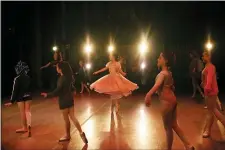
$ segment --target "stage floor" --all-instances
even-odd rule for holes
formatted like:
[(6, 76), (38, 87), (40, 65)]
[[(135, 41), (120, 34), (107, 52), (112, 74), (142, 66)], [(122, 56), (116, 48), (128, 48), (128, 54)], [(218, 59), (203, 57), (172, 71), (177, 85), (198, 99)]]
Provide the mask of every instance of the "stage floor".
[[(32, 101), (32, 137), (28, 138), (26, 134), (19, 134), (15, 133), (16, 129), (20, 128), (19, 112), (16, 103), (11, 107), (2, 107), (2, 144), (5, 150), (57, 150), (66, 149), (70, 150), (81, 149), (114, 149), (112, 150), (118, 149), (122, 150), (131, 149), (142, 149), (161, 150), (165, 149), (165, 134), (159, 110), (159, 101), (155, 96), (153, 99), (152, 106), (148, 108), (144, 104), (144, 95), (137, 95), (128, 97), (121, 100), (121, 118), (115, 115), (111, 115), (111, 102), (108, 97), (97, 95), (90, 96), (75, 96), (75, 114), (82, 125), (82, 127), (89, 141), (89, 145), (84, 145), (76, 129), (72, 124), (71, 133), (72, 141), (64, 143), (58, 143), (58, 139), (64, 135), (64, 125), (60, 110), (56, 99), (45, 99), (38, 97)], [(225, 134), (224, 129), (218, 121), (215, 121), (212, 131), (212, 137), (208, 139), (203, 139), (201, 135), (205, 121), (206, 111), (203, 104), (199, 104), (187, 97), (178, 97), (178, 115), (179, 123), (187, 136), (194, 145), (197, 150), (225, 150)], [(175, 133), (173, 148), (175, 150), (179, 150), (184, 149), (183, 145)]]

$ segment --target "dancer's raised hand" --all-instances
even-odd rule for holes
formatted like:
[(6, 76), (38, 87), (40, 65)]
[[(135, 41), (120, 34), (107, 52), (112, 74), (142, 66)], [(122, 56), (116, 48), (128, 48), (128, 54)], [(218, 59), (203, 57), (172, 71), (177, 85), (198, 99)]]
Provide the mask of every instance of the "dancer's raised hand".
[(47, 97), (47, 93), (41, 93), (41, 97), (42, 95), (45, 99)]

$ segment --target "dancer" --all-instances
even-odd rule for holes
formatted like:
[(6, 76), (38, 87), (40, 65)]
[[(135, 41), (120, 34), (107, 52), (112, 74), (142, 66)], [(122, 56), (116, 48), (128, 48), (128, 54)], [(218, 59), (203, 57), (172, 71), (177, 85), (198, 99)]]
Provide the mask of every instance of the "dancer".
[(162, 116), (164, 127), (166, 132), (167, 144), (167, 148), (168, 150), (172, 150), (173, 138), (173, 130), (175, 131), (182, 141), (186, 149), (187, 150), (194, 150), (195, 148), (191, 145), (189, 141), (185, 136), (178, 123), (177, 116), (177, 104), (176, 97), (174, 94), (174, 86), (172, 74), (170, 71), (170, 67), (172, 62), (173, 62), (173, 55), (170, 55), (164, 52), (160, 54), (157, 65), (162, 71), (157, 75), (156, 79), (155, 84), (152, 88), (147, 94), (145, 98), (145, 102), (147, 106), (150, 106), (151, 102), (151, 98), (153, 94), (157, 91), (161, 103), (162, 109)]
[(208, 108), (207, 119), (203, 134), (203, 138), (207, 138), (210, 137), (211, 129), (212, 126), (214, 121), (214, 116), (222, 123), (225, 128), (225, 118), (222, 113), (218, 110), (219, 105), (218, 98), (218, 92), (219, 92), (217, 83), (216, 74), (216, 67), (212, 64), (211, 59), (211, 54), (207, 51), (205, 51), (202, 58), (203, 60), (206, 64), (204, 69), (202, 72), (202, 84), (201, 84), (204, 89), (205, 98), (206, 102)]
[(188, 54), (190, 54), (191, 62), (189, 66), (189, 73), (191, 77), (192, 80), (193, 92), (192, 98), (195, 98), (196, 94), (197, 89), (203, 98), (204, 98), (204, 95), (199, 84), (200, 84), (201, 77), (201, 73), (203, 69), (204, 66), (203, 65), (202, 61), (200, 59), (199, 54), (198, 56), (197, 52), (193, 51)]
[(62, 61), (63, 61), (62, 53), (58, 51), (54, 53), (53, 57), (54, 61), (52, 61), (41, 67), (40, 69), (44, 69), (50, 67), (56, 67), (56, 64)]
[(90, 94), (90, 90), (88, 88), (86, 84), (87, 82), (87, 76), (83, 61), (79, 61), (80, 68), (79, 69), (79, 76), (81, 84), (81, 92), (79, 93), (83, 94), (84, 87), (86, 89), (89, 94)]
[(17, 102), (18, 107), (20, 111), (20, 113), (22, 124), (22, 128), (17, 130), (16, 129), (16, 133), (24, 133), (28, 131), (28, 135), (30, 138), (31, 134), (31, 106), (32, 98), (29, 90), (30, 86), (31, 79), (30, 78), (27, 74), (29, 72), (29, 68), (27, 64), (25, 62), (19, 61), (17, 65), (16, 64), (15, 69), (17, 76), (16, 78), (15, 76), (13, 87), (11, 98), (11, 102), (5, 104), (5, 106), (10, 106), (15, 102)]
[(50, 83), (50, 87), (51, 89), (55, 89), (57, 85), (56, 84), (56, 80), (57, 82), (58, 75), (55, 68), (57, 63), (61, 62), (62, 60), (63, 62), (63, 58), (61, 52), (57, 51), (55, 52), (54, 53), (53, 58), (54, 60), (48, 63), (40, 68), (41, 70), (44, 69), (51, 67), (52, 69)]
[(60, 138), (59, 142), (68, 141), (71, 139), (70, 132), (70, 122), (69, 117), (78, 130), (83, 141), (83, 142), (87, 144), (88, 142), (84, 132), (82, 130), (80, 124), (77, 119), (74, 115), (74, 102), (71, 90), (72, 76), (72, 71), (70, 66), (68, 62), (62, 61), (63, 62), (59, 62), (56, 66), (56, 69), (60, 76), (58, 80), (57, 87), (53, 92), (49, 93), (41, 93), (42, 96), (47, 97), (51, 97), (58, 96), (59, 98), (59, 107), (61, 111), (64, 118), (66, 132), (66, 136), (61, 138)]
[(107, 63), (106, 67), (105, 67), (102, 69), (93, 73), (94, 75), (98, 74), (107, 70), (109, 70), (109, 74), (101, 78), (95, 82), (91, 84), (90, 88), (95, 90), (96, 92), (101, 93), (107, 94), (111, 96), (112, 103), (111, 108), (111, 109), (113, 113), (115, 106), (117, 115), (119, 112), (119, 99), (123, 97), (123, 96), (127, 96), (131, 94), (132, 91), (138, 88), (137, 84), (133, 83), (122, 76), (124, 76), (127, 74), (123, 72), (120, 64), (116, 59), (117, 58), (115, 54), (111, 54), (109, 58), (110, 58), (110, 62)]
[[(58, 63), (63, 61), (62, 53), (58, 51), (56, 51), (53, 56), (53, 58), (54, 60), (45, 65), (40, 68), (41, 70), (49, 67), (53, 67), (54, 68), (54, 72), (52, 76), (51, 77), (51, 88), (55, 88), (56, 86), (57, 77), (58, 77), (57, 73), (56, 71), (55, 73), (56, 69), (55, 70), (56, 66)], [(72, 90), (74, 91), (73, 94), (76, 95), (75, 80), (75, 78), (73, 74), (72, 76), (73, 80), (71, 86)]]

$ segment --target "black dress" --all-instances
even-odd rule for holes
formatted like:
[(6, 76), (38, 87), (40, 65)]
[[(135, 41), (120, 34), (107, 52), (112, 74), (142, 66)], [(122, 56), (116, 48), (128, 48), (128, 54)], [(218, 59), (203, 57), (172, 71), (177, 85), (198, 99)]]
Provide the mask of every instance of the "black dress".
[(31, 80), (29, 76), (27, 74), (23, 73), (19, 75), (14, 79), (14, 83), (11, 97), (11, 101), (12, 103), (16, 102), (20, 102), (30, 100), (32, 100), (32, 97), (30, 91), (30, 84)]
[(79, 71), (78, 75), (79, 73), (79, 78), (82, 83), (87, 83), (88, 79), (87, 78), (87, 74), (84, 68), (85, 67), (81, 67), (80, 66)]
[(57, 88), (52, 92), (47, 94), (47, 97), (51, 97), (58, 96), (59, 98), (59, 108), (62, 110), (63, 109), (72, 107), (74, 104), (73, 96), (71, 90), (72, 77), (71, 79), (67, 79), (64, 75), (62, 76), (60, 76), (57, 83)]

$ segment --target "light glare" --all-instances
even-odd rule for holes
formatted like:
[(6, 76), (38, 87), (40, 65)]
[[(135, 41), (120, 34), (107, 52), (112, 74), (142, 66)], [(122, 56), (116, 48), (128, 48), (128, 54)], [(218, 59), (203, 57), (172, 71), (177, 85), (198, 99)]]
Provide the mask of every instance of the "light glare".
[(91, 68), (91, 64), (89, 62), (87, 65), (86, 63), (86, 68), (89, 69)]
[(141, 69), (145, 69), (146, 65), (143, 61), (141, 64)]
[(53, 49), (53, 51), (57, 51), (58, 50), (57, 46), (54, 46)]

